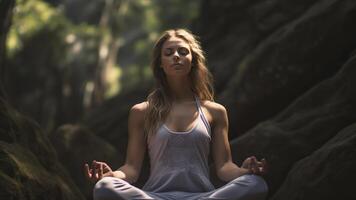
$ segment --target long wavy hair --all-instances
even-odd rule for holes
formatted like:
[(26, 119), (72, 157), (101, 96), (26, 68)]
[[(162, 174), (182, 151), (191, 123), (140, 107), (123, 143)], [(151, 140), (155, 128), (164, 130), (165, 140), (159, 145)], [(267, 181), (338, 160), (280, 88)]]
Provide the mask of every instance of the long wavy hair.
[(158, 127), (165, 121), (170, 111), (172, 103), (172, 96), (168, 84), (166, 75), (161, 67), (161, 52), (164, 42), (173, 37), (177, 37), (183, 39), (190, 46), (190, 50), (192, 54), (192, 63), (191, 70), (189, 74), (191, 85), (191, 89), (194, 94), (202, 100), (209, 100), (214, 101), (214, 96), (212, 76), (206, 66), (206, 60), (202, 49), (200, 43), (192, 33), (184, 29), (172, 29), (164, 32), (154, 45), (151, 66), (156, 83), (152, 91), (147, 97), (148, 107), (145, 117), (145, 121), (144, 128), (146, 137), (149, 137), (156, 133)]

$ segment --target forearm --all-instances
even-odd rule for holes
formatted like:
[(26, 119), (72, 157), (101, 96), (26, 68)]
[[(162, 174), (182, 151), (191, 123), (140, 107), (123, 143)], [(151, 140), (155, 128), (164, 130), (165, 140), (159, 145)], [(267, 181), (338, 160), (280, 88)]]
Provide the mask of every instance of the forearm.
[(247, 169), (238, 167), (237, 165), (232, 162), (228, 162), (226, 163), (218, 169), (217, 174), (220, 179), (224, 181), (228, 182), (241, 176), (246, 174), (250, 174), (250, 171)]

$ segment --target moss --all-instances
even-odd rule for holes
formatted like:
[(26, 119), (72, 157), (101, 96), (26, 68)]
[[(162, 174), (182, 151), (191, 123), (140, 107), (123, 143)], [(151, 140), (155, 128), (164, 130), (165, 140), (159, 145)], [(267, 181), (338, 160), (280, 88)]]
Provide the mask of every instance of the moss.
[(7, 103), (2, 99), (0, 99), (0, 131), (1, 135), (0, 140), (0, 199), (34, 199), (38, 200), (45, 199), (59, 199), (63, 200), (78, 199), (84, 199), (84, 198), (72, 181), (63, 167), (58, 161), (56, 153), (50, 142), (39, 127), (36, 122), (21, 114), (15, 110)]

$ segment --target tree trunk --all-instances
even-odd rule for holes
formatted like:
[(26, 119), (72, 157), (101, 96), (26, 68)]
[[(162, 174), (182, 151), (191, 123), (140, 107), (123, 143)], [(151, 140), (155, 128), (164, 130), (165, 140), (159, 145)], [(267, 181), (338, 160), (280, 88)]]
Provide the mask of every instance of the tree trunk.
[(110, 0), (106, 0), (104, 10), (101, 17), (100, 21), (99, 26), (102, 30), (108, 29), (109, 31), (108, 35), (103, 35), (100, 42), (98, 54), (98, 65), (95, 72), (93, 93), (91, 102), (85, 107), (95, 107), (101, 105), (104, 99), (105, 94), (108, 88), (107, 81), (106, 83), (108, 72), (115, 65), (116, 61), (116, 57), (118, 50), (120, 46), (120, 41), (112, 35), (112, 30), (110, 23), (110, 17), (112, 14), (112, 12), (116, 12), (116, 8), (120, 6), (120, 1)]
[(15, 0), (9, 0), (5, 1), (0, 1), (0, 97), (4, 98), (5, 96), (5, 91), (4, 87), (6, 70), (5, 56), (6, 54), (6, 37), (11, 23), (12, 11), (13, 8), (15, 4)]

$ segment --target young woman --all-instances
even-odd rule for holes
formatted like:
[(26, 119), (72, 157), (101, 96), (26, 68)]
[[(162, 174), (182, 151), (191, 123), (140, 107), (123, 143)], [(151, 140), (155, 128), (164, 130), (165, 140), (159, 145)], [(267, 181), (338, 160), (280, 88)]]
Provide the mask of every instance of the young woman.
[[(85, 175), (96, 184), (94, 188), (94, 200), (141, 199), (164, 199), (191, 200), (195, 199), (258, 200), (265, 198), (268, 190), (266, 182), (259, 176), (266, 171), (266, 160), (259, 161), (253, 156), (246, 159), (240, 167), (233, 163), (228, 138), (228, 119), (226, 110), (223, 106), (213, 101), (213, 93), (211, 76), (205, 64), (205, 59), (199, 43), (193, 35), (185, 29), (167, 30), (159, 39), (154, 47), (152, 67), (154, 76), (157, 84), (153, 92), (149, 94), (147, 101), (133, 106), (130, 112), (128, 123), (129, 137), (126, 161), (124, 165), (114, 172), (106, 163), (93, 161), (91, 168), (85, 163)], [(141, 190), (130, 183), (135, 182), (139, 176), (146, 149), (149, 153), (151, 168), (149, 178)], [(229, 182), (216, 190), (209, 179), (208, 155), (211, 151), (217, 175), (221, 180)]]

